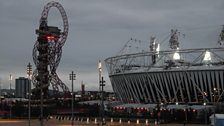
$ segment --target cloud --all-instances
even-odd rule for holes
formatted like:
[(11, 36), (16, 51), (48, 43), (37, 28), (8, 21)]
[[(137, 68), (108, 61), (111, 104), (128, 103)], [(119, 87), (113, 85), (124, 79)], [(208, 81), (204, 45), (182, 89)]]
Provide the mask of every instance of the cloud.
[[(167, 1), (161, 0), (130, 0), (126, 1), (116, 0), (73, 0), (59, 1), (65, 9), (69, 20), (69, 36), (63, 48), (61, 63), (59, 64), (58, 73), (60, 78), (69, 86), (69, 82), (67, 76), (74, 69), (78, 69), (77, 73), (79, 76), (77, 80), (79, 84), (83, 81), (88, 84), (88, 89), (96, 90), (98, 89), (97, 64), (98, 60), (103, 60), (108, 57), (113, 56), (120, 50), (127, 40), (133, 37), (144, 41), (146, 45), (151, 35), (156, 35), (159, 41), (161, 41), (169, 35), (170, 29), (178, 29), (183, 34), (185, 34), (185, 38), (181, 38), (181, 44), (183, 48), (202, 47), (212, 47), (216, 46), (217, 38), (223, 23), (223, 10), (224, 2), (220, 0), (213, 1), (209, 0), (171, 0)], [(7, 87), (9, 74), (12, 73), (15, 77), (26, 76), (25, 70), (28, 62), (32, 62), (32, 49), (37, 36), (34, 30), (38, 28), (40, 16), (44, 6), (49, 0), (19, 0), (0, 1), (0, 2), (0, 44), (0, 76), (2, 81), (3, 87)], [(52, 8), (49, 13), (49, 24), (59, 26), (61, 27), (62, 23), (60, 15), (57, 9)], [(108, 85), (107, 90), (112, 90), (106, 69), (104, 67), (104, 74)], [(166, 40), (163, 45), (164, 48), (168, 49), (168, 40)]]

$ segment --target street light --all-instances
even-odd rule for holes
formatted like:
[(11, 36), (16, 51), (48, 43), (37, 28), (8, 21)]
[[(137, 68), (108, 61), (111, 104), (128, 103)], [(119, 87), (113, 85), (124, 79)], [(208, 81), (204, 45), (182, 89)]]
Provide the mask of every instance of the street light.
[(207, 111), (206, 106), (206, 102), (203, 103), (203, 104), (205, 107), (205, 124), (207, 124)]
[(73, 91), (73, 82), (75, 79), (76, 81), (76, 74), (73, 73), (73, 70), (71, 74), (69, 74), (69, 80), (71, 80), (72, 82), (72, 94), (71, 92), (72, 98), (72, 126), (74, 125), (73, 117), (74, 119), (73, 115), (74, 117), (73, 112), (73, 106), (74, 98), (73, 94), (74, 96)]
[(215, 100), (215, 94), (217, 90), (216, 88), (213, 89), (214, 93), (213, 92), (214, 100), (213, 98), (215, 104), (216, 101)]
[[(216, 103), (215, 98), (215, 94), (217, 89), (215, 88), (213, 88), (214, 94), (213, 92), (214, 100), (213, 98), (214, 104), (215, 107), (215, 101)], [(215, 117), (216, 119), (215, 112), (216, 106), (215, 108), (214, 106), (214, 126), (215, 126), (216, 122), (216, 120)]]
[(188, 121), (188, 104), (189, 103), (185, 102), (185, 123), (189, 122)]
[(28, 114), (29, 124), (28, 122), (29, 126), (30, 126), (30, 118), (31, 114), (30, 111), (31, 113), (30, 108), (30, 102), (31, 98), (30, 100), (31, 90), (31, 86), (32, 72), (32, 65), (29, 63), (27, 66), (27, 76), (29, 81), (28, 86), (28, 100), (29, 98), (28, 103)]

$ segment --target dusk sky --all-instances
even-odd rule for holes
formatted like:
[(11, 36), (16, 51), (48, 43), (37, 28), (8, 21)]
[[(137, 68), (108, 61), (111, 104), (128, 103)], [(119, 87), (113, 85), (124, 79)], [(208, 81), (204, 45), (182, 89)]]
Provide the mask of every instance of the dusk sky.
[[(189, 48), (218, 47), (218, 36), (224, 23), (224, 0), (54, 0), (61, 3), (67, 13), (69, 24), (69, 31), (68, 38), (62, 49), (62, 57), (57, 72), (61, 80), (70, 88), (71, 84), (68, 77), (72, 70), (77, 74), (77, 79), (74, 86), (75, 90), (80, 90), (82, 81), (86, 86), (86, 90), (98, 90), (98, 70), (97, 65), (99, 60), (103, 61), (110, 56), (115, 56), (130, 38), (135, 38), (144, 42), (144, 47), (148, 47), (150, 38), (152, 35), (156, 36), (159, 42), (165, 43), (162, 47), (167, 48), (169, 38), (164, 40), (170, 33), (171, 28), (180, 30), (180, 40), (181, 48)], [(29, 62), (33, 65), (33, 69), (35, 69), (32, 57), (33, 46), (37, 38), (35, 31), (39, 26), (39, 20), (44, 6), (51, 1), (45, 0), (0, 0), (0, 70), (1, 88), (9, 88), (9, 75), (12, 74), (13, 78), (26, 77), (26, 67)], [(48, 25), (57, 26), (62, 29), (62, 20), (59, 11), (53, 7), (49, 12)], [(103, 63), (103, 75), (106, 80), (106, 85), (105, 89), (112, 92), (112, 89), (105, 65)], [(13, 79), (12, 85), (13, 89), (15, 81)]]

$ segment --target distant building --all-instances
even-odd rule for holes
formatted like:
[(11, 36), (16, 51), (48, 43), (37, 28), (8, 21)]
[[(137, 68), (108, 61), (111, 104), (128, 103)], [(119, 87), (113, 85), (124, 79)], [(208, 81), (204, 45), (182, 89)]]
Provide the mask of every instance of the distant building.
[(18, 98), (28, 98), (28, 94), (29, 90), (31, 87), (30, 80), (29, 82), (28, 78), (22, 77), (20, 77), (17, 79), (16, 80), (15, 87), (16, 85), (15, 89), (16, 91), (15, 92), (15, 96)]
[(85, 84), (82, 83), (81, 86), (81, 90), (82, 94), (80, 95), (84, 96), (85, 92)]

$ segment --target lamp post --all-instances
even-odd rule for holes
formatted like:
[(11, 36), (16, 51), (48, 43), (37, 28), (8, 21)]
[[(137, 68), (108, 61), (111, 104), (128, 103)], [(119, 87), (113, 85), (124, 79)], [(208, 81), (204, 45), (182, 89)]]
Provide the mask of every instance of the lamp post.
[(103, 126), (105, 124), (104, 119), (104, 96), (103, 92), (104, 92), (105, 81), (103, 77), (102, 78), (100, 82), (101, 92), (101, 110), (100, 108), (101, 112), (100, 110), (101, 124)]
[(185, 123), (189, 122), (188, 121), (188, 104), (189, 103), (185, 102)]
[[(10, 98), (12, 96), (11, 83), (12, 81), (12, 77), (11, 73), (9, 78), (10, 84), (10, 94), (9, 92)], [(12, 107), (11, 104), (12, 106), (12, 104), (10, 99), (10, 120), (12, 117), (12, 109), (11, 111)]]
[[(175, 121), (177, 117), (177, 114), (179, 114), (175, 109)], [(178, 106), (180, 104), (177, 102), (175, 102), (175, 105)]]
[(214, 99), (213, 97), (214, 105), (216, 101), (215, 100), (215, 94), (217, 90), (215, 87), (213, 90), (214, 94), (213, 92)]
[(72, 94), (71, 92), (72, 98), (72, 106), (71, 104), (72, 110), (72, 126), (74, 125), (73, 117), (74, 119), (73, 110), (73, 104), (74, 100), (73, 87), (73, 82), (75, 79), (76, 81), (76, 74), (73, 73), (73, 70), (71, 74), (69, 74), (69, 80), (71, 80), (72, 82)]
[(30, 108), (30, 102), (31, 98), (30, 100), (31, 92), (31, 85), (32, 71), (32, 65), (29, 63), (27, 66), (27, 76), (29, 81), (28, 86), (28, 121), (29, 119), (28, 123), (29, 121), (28, 125), (30, 126), (30, 120), (31, 115), (30, 111), (31, 113)]
[(205, 108), (205, 124), (207, 124), (207, 111), (206, 106), (206, 102), (203, 103), (203, 104)]
[(214, 106), (214, 126), (215, 126), (216, 122), (216, 120), (215, 117), (216, 119), (215, 112), (215, 108), (216, 110), (215, 104), (216, 100), (215, 102), (215, 94), (217, 89), (215, 88), (213, 88), (213, 90), (214, 94), (213, 92), (214, 100), (213, 98)]

